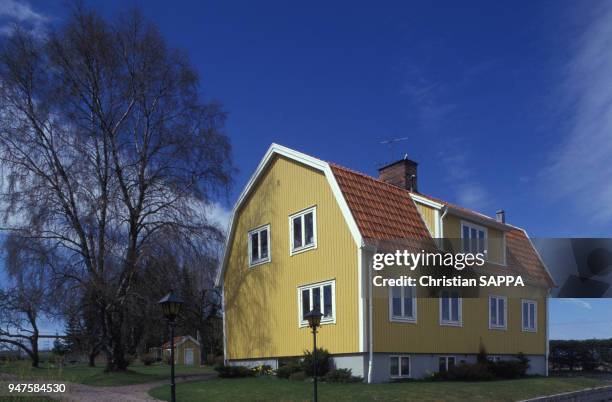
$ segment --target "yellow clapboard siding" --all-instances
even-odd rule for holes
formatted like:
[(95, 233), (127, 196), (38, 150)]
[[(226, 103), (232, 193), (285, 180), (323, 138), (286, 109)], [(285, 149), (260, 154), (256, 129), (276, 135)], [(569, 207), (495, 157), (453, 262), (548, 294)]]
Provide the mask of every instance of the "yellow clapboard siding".
[[(336, 279), (336, 324), (324, 324), (320, 329), (318, 339), (320, 343), (332, 353), (353, 353), (359, 350), (358, 283), (358, 269), (357, 248), (324, 175), (320, 172), (290, 160), (277, 156), (269, 165), (235, 218), (235, 233), (230, 246), (228, 267), (224, 280), (228, 359), (237, 359), (302, 355), (304, 350), (312, 348), (312, 336), (309, 329), (298, 327), (298, 286), (332, 279)], [(317, 249), (289, 256), (289, 215), (316, 205)], [(248, 268), (247, 236), (248, 230), (270, 223), (271, 262)]]
[(435, 208), (422, 204), (418, 202), (414, 202), (417, 208), (432, 237), (436, 237), (435, 229), (436, 225), (435, 221), (436, 219)]
[[(492, 294), (501, 296), (508, 295), (507, 330), (489, 330), (488, 313), (488, 293), (483, 293), (482, 297), (462, 299), (462, 320), (464, 324), (460, 327), (444, 326), (439, 324), (439, 299), (432, 297), (418, 297), (417, 302), (417, 323), (397, 323), (389, 321), (389, 303), (387, 290), (379, 291), (375, 300), (374, 336), (375, 352), (445, 353), (468, 354), (478, 353), (481, 343), (489, 354), (516, 354), (520, 352), (527, 354), (544, 354), (546, 350), (546, 290), (535, 288), (511, 288), (501, 288)], [(522, 332), (521, 298), (537, 300), (537, 332)]]

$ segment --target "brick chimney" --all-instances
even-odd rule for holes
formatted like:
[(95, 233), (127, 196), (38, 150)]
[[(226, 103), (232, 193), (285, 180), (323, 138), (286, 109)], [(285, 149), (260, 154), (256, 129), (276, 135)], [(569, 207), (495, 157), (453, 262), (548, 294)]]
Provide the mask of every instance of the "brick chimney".
[(392, 185), (412, 191), (417, 193), (417, 163), (407, 158), (407, 154), (403, 159), (384, 166), (378, 169), (379, 173), (379, 179)]

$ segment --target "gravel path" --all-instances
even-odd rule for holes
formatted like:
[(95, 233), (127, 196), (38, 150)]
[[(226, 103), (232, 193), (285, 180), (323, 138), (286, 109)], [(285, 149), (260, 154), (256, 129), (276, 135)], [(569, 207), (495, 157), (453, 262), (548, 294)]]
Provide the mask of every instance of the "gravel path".
[[(148, 391), (162, 385), (166, 385), (170, 382), (166, 380), (147, 383), (121, 386), (106, 386), (102, 387), (66, 382), (66, 393), (60, 394), (46, 395), (52, 398), (64, 402), (149, 402), (158, 400), (148, 395)], [(202, 375), (193, 375), (177, 376), (176, 383), (191, 381), (204, 380), (215, 378), (217, 374), (206, 374)], [(0, 375), (0, 382), (5, 381), (15, 380), (15, 377), (4, 375)], [(45, 383), (45, 381), (34, 381), (30, 380), (29, 383)], [(2, 394), (0, 392), (0, 400)]]

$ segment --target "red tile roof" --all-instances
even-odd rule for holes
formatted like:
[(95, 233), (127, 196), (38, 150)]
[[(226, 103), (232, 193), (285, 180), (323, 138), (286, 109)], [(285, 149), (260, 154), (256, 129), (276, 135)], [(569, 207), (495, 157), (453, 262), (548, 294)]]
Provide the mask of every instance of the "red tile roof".
[[(185, 338), (187, 336), (175, 336), (174, 339), (174, 344), (175, 346)], [(162, 345), (163, 350), (164, 349), (170, 349), (170, 341), (167, 342)]]
[[(401, 240), (405, 247), (416, 251), (431, 250), (435, 247), (432, 237), (418, 211), (409, 191), (386, 183), (367, 175), (330, 163), (331, 169), (360, 231), (367, 243), (392, 240), (394, 243)], [(553, 281), (526, 234), (523, 230), (506, 224), (507, 228), (506, 236), (507, 252), (507, 266), (505, 272), (524, 275), (533, 281), (544, 286), (555, 286)], [(468, 209), (456, 206), (432, 197), (424, 196), (434, 201), (458, 209), (467, 214), (471, 214), (477, 219), (485, 219), (498, 223), (494, 219)]]

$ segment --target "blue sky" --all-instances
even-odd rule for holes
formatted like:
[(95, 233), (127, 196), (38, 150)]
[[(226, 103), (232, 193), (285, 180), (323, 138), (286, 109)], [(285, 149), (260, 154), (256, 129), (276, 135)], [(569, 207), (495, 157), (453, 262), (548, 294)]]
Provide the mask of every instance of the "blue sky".
[[(227, 211), (272, 141), (374, 175), (378, 166), (406, 154), (419, 163), (419, 190), (490, 214), (500, 207), (506, 209), (509, 222), (526, 228), (532, 237), (610, 236), (612, 224), (612, 89), (612, 3), (557, 1), (521, 2), (352, 2), (186, 2), (135, 1), (160, 28), (170, 45), (186, 49), (201, 75), (203, 96), (221, 100), (229, 113), (227, 132), (233, 142), (235, 163), (239, 170), (230, 199), (220, 201), (215, 213), (226, 220)], [(612, 325), (595, 323), (612, 300), (551, 302), (551, 337), (612, 336)], [(0, 31), (10, 19), (20, 19), (39, 29), (61, 21), (67, 13), (63, 1), (18, 3), (0, 0)], [(124, 1), (107, 1), (97, 6), (110, 17), (125, 6)], [(401, 137), (409, 138), (390, 148), (379, 142)], [(586, 332), (574, 333), (568, 322), (581, 321)]]

